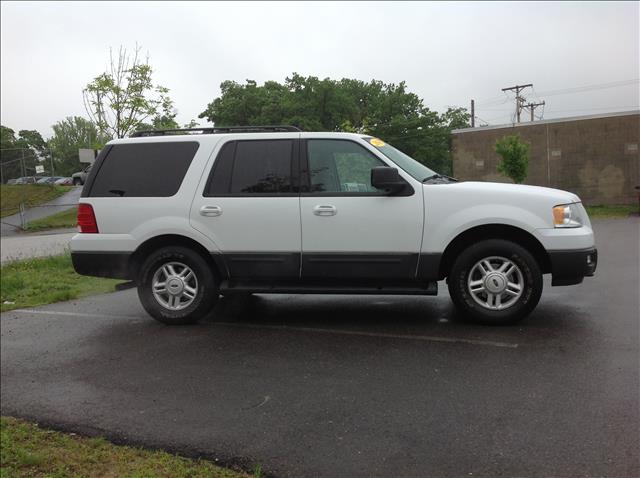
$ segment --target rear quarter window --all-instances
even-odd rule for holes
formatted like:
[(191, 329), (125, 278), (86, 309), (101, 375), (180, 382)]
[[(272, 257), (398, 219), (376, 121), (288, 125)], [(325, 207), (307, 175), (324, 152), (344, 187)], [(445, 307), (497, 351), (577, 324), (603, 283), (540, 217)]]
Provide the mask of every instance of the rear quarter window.
[(112, 146), (97, 172), (89, 194), (90, 197), (168, 197), (176, 194), (199, 147), (199, 142), (160, 142), (158, 143), (119, 144)]

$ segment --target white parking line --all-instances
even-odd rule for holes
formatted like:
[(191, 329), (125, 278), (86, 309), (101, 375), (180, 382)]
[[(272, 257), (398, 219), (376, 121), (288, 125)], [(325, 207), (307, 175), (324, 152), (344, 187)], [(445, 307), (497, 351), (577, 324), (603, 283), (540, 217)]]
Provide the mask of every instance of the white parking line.
[(315, 328), (311, 327), (295, 327), (283, 325), (269, 325), (241, 323), (215, 322), (215, 325), (220, 325), (236, 327), (270, 329), (309, 332), (344, 335), (349, 335), (386, 338), (453, 343), (463, 343), (475, 345), (481, 345), (508, 348), (517, 348), (519, 344), (513, 343), (451, 337), (399, 334), (395, 334), (371, 332), (351, 330)]
[[(452, 337), (383, 333), (351, 330), (335, 329), (329, 329), (309, 327), (295, 327), (283, 325), (269, 325), (245, 323), (221, 322), (211, 322), (212, 325), (220, 326), (280, 330), (300, 332), (358, 336), (382, 338), (436, 342), (449, 343), (461, 343), (474, 345), (489, 346), (505, 348), (518, 348), (519, 344), (515, 343)], [(66, 316), (123, 319), (142, 319), (142, 317), (118, 315), (98, 314), (57, 311), (17, 309), (6, 313), (11, 312), (25, 314)]]
[(16, 313), (39, 315), (57, 315), (61, 316), (82, 317), (104, 318), (125, 319), (138, 319), (142, 320), (142, 317), (119, 315), (98, 314), (73, 312), (57, 311), (44, 310), (40, 309), (39, 310), (23, 309), (16, 309), (11, 311), (5, 312), (5, 314)]

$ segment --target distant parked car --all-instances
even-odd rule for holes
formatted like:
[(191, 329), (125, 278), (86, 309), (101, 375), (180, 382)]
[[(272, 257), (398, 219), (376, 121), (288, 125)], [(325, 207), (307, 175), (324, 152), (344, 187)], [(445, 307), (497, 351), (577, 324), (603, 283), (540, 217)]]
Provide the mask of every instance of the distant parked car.
[(15, 184), (35, 184), (38, 178), (31, 176), (27, 177), (21, 177), (17, 179)]
[(82, 170), (82, 171), (72, 174), (72, 177), (73, 185), (84, 185), (85, 182), (88, 175), (93, 165), (92, 163)]
[(15, 185), (17, 183), (17, 179), (9, 179), (6, 184), (9, 185)]
[(74, 184), (73, 179), (69, 177), (63, 177), (59, 179), (57, 179), (53, 184), (60, 185), (70, 186)]
[(65, 177), (58, 176), (54, 176), (52, 177), (44, 177), (39, 180), (38, 180), (37, 184), (55, 184), (57, 180), (66, 179)]

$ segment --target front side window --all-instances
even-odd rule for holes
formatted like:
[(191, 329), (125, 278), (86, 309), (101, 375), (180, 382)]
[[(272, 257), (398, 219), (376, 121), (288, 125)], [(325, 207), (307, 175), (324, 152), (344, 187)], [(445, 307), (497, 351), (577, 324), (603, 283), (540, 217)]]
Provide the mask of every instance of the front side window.
[(339, 193), (343, 194), (358, 193), (384, 193), (371, 185), (371, 172), (373, 168), (386, 165), (363, 147), (352, 141), (321, 139), (309, 139), (307, 143), (307, 152), (310, 180), (310, 192), (323, 193)]
[(215, 161), (212, 172), (205, 191), (205, 196), (265, 194), (280, 194), (293, 193), (292, 180), (292, 172), (293, 140), (248, 140), (246, 141), (232, 141), (224, 145)]

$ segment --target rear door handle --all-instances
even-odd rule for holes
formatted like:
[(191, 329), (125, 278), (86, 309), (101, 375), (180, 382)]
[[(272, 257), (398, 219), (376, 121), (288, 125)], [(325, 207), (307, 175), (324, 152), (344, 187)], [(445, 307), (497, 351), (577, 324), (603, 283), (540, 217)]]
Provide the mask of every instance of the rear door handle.
[(313, 209), (313, 214), (319, 216), (333, 216), (337, 214), (337, 209), (335, 206), (331, 205), (316, 205)]
[(200, 215), (204, 216), (213, 217), (220, 216), (222, 213), (222, 208), (218, 206), (202, 206), (200, 209)]

